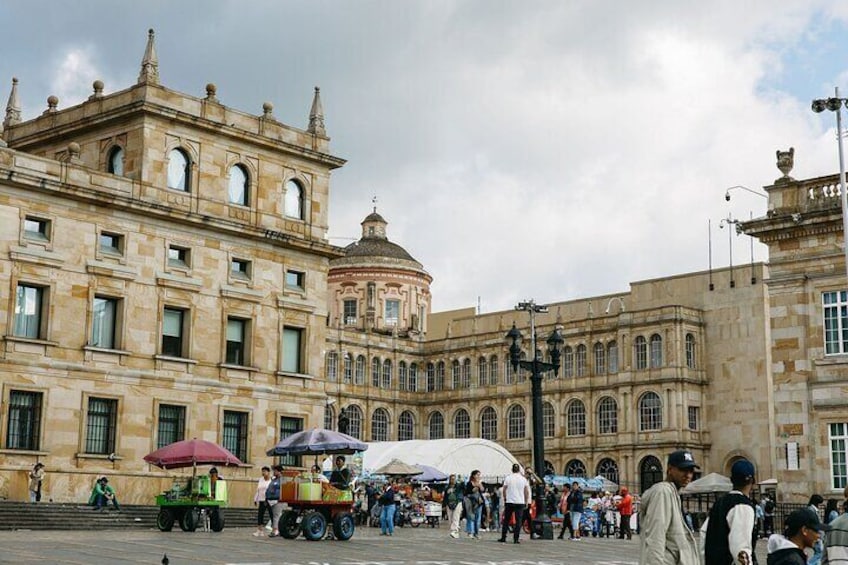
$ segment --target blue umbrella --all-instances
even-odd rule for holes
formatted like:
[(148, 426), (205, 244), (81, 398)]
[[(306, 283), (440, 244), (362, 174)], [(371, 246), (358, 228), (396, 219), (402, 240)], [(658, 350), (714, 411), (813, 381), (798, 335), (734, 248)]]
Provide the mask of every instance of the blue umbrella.
[(350, 454), (368, 449), (367, 444), (340, 432), (319, 428), (314, 428), (290, 435), (279, 442), (271, 449), (265, 453), (269, 456), (325, 454)]
[(443, 481), (448, 479), (447, 475), (436, 468), (428, 465), (416, 464), (416, 466), (422, 469), (424, 472), (413, 477), (414, 480), (420, 482), (430, 482)]

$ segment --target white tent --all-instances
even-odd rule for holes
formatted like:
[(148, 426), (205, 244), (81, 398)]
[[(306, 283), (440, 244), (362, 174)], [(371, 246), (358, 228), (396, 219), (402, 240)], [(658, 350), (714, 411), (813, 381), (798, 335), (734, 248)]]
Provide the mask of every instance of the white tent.
[(687, 495), (692, 494), (721, 493), (729, 492), (732, 488), (732, 484), (729, 478), (723, 475), (716, 473), (709, 473), (701, 478), (692, 482), (682, 489), (681, 494)]
[[(504, 477), (511, 473), (512, 464), (518, 462), (508, 450), (496, 443), (478, 438), (465, 439), (417, 440), (368, 443), (368, 449), (362, 453), (362, 474), (367, 477), (376, 469), (396, 458), (411, 465), (420, 464), (431, 466), (449, 475), (455, 474), (467, 477), (475, 469), (480, 470), (484, 480)], [(324, 470), (332, 470), (332, 459), (326, 459), (323, 466)]]

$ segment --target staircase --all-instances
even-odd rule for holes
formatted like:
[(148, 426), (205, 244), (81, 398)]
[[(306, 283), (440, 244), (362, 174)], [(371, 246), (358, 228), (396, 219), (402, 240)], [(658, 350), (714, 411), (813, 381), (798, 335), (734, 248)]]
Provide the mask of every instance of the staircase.
[[(112, 508), (97, 512), (93, 507), (79, 504), (41, 503), (36, 504), (2, 501), (0, 505), (0, 530), (89, 530), (112, 529), (156, 529), (156, 517), (160, 508), (154, 506), (122, 505), (120, 513)], [(242, 527), (256, 527), (256, 510), (252, 508), (224, 508), (225, 528)]]

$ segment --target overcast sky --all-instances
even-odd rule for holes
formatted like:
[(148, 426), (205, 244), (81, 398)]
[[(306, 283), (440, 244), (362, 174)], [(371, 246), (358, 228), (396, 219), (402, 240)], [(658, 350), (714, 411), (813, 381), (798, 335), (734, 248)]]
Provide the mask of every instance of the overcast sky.
[[(834, 115), (811, 113), (810, 99), (832, 95), (835, 85), (848, 95), (848, 2), (780, 0), (758, 2), (442, 1), (96, 1), (3, 0), (0, 4), (0, 99), (5, 102), (12, 76), (18, 76), (26, 120), (42, 112), (51, 93), (60, 97), (60, 109), (88, 97), (93, 79), (103, 79), (108, 93), (135, 83), (149, 27), (155, 28), (161, 83), (170, 88), (203, 97), (206, 83), (215, 82), (223, 104), (260, 115), (263, 101), (274, 102), (276, 117), (294, 126), (306, 128), (313, 86), (320, 85), (332, 152), (349, 161), (331, 180), (330, 236), (340, 246), (355, 238), (376, 194), (392, 240), (404, 246), (433, 276), (434, 311), (482, 304), (483, 312), (511, 308), (518, 300), (531, 297), (542, 303), (628, 290), (629, 282), (708, 268), (708, 219), (713, 223), (713, 266), (728, 266), (728, 232), (717, 229), (721, 219), (764, 215), (766, 199), (737, 189), (729, 203), (723, 198), (727, 187), (740, 184), (756, 190), (779, 177), (774, 151), (794, 147), (796, 179), (838, 172)], [(750, 239), (743, 235), (733, 240), (733, 264), (750, 262)], [(756, 245), (756, 259), (766, 259), (766, 248)]]

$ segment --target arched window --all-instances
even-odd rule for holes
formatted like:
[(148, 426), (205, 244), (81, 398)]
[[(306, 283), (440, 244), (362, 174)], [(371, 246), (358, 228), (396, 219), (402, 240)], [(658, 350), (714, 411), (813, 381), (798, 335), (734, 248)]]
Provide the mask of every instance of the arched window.
[(636, 365), (636, 370), (643, 370), (647, 368), (647, 340), (642, 336), (637, 336), (634, 341), (634, 345)]
[(603, 397), (598, 405), (598, 434), (613, 434), (618, 432), (617, 419), (617, 403), (613, 397)]
[(435, 391), (435, 365), (432, 363), (428, 363), (426, 367), (426, 388), (427, 392), (431, 392)]
[(574, 376), (574, 355), (573, 350), (571, 346), (565, 346), (563, 353), (563, 358), (562, 362), (563, 366), (563, 374), (565, 378), (570, 378)]
[(614, 374), (618, 372), (618, 349), (616, 341), (611, 341), (607, 346), (607, 351), (608, 371), (610, 374)]
[(356, 359), (355, 366), (354, 382), (358, 385), (363, 385), (365, 378), (365, 371), (366, 361), (364, 355), (358, 355)]
[(651, 368), (657, 368), (662, 367), (663, 363), (662, 338), (659, 334), (652, 334), (650, 341), (650, 362)]
[(489, 362), (489, 381), (488, 381), (490, 385), (497, 385), (499, 376), (498, 373), (498, 357), (495, 355), (491, 355)]
[(409, 367), (408, 384), (408, 390), (412, 392), (417, 391), (417, 377), (418, 367), (416, 363), (411, 363)]
[(490, 406), (483, 409), (480, 417), (481, 427), (481, 437), (486, 440), (495, 441), (497, 440), (497, 435), (498, 419), (496, 411)]
[(326, 360), (326, 377), (328, 381), (334, 382), (337, 380), (338, 362), (338, 356), (336, 352), (332, 351), (327, 353)]
[(567, 418), (567, 428), (566, 432), (568, 436), (577, 436), (586, 434), (586, 420), (585, 407), (582, 401), (575, 399), (570, 401), (566, 408)]
[(371, 428), (371, 441), (388, 441), (389, 416), (387, 411), (383, 408), (377, 408), (372, 415)]
[(168, 188), (185, 192), (189, 192), (190, 188), (190, 162), (186, 153), (181, 149), (172, 149), (169, 153), (168, 161), (167, 180), (167, 184)]
[(662, 429), (662, 406), (660, 396), (653, 392), (647, 392), (640, 397), (639, 402), (639, 413), (640, 431), (653, 431)]
[[(525, 369), (520, 365), (517, 372), (517, 380), (516, 378), (517, 383), (524, 383), (527, 377)], [(521, 362), (522, 361), (526, 360), (526, 353), (522, 350), (519, 357)]]
[(349, 385), (352, 381), (353, 369), (353, 364), (352, 355), (349, 353), (345, 353), (343, 363), (343, 382)]
[(385, 359), (383, 363), (382, 388), (386, 389), (390, 389), (392, 386), (392, 364), (390, 359)]
[(399, 384), (399, 390), (403, 391), (407, 390), (407, 366), (405, 361), (400, 361), (398, 366)]
[(524, 408), (520, 405), (515, 404), (510, 407), (507, 414), (508, 424), (508, 439), (523, 439), (526, 435), (526, 421)]
[(461, 366), (459, 360), (453, 360), (452, 365), (452, 388), (456, 390), (460, 388), (461, 372)]
[(372, 386), (378, 389), (380, 385), (381, 367), (381, 363), (379, 357), (372, 357), (371, 370)]
[(696, 363), (695, 336), (691, 333), (687, 333), (685, 337), (685, 342), (686, 364), (687, 368), (692, 369), (696, 369)]
[(486, 357), (480, 357), (478, 360), (478, 381), (479, 386), (488, 386), (488, 365)]
[(432, 412), (428, 420), (429, 439), (433, 440), (438, 439), (444, 439), (444, 416), (439, 412)]
[(549, 402), (543, 402), (542, 408), (543, 416), (543, 437), (550, 438), (555, 437), (555, 410), (553, 405)]
[(544, 463), (544, 476), (548, 476), (555, 475), (556, 473), (555, 468), (552, 462), (545, 460)]
[(350, 405), (345, 408), (345, 413), (348, 418), (348, 435), (360, 440), (362, 439), (362, 422), (363, 418), (362, 411), (358, 405)]
[(583, 462), (577, 459), (571, 459), (566, 465), (564, 471), (564, 475), (570, 477), (581, 478), (585, 478), (587, 474), (586, 472), (586, 468)]
[(618, 467), (615, 461), (609, 458), (603, 458), (598, 464), (596, 471), (596, 476), (599, 475), (614, 483), (619, 484), (619, 472)]
[(326, 405), (325, 408), (324, 419), (324, 423), (323, 428), (330, 430), (335, 430), (335, 411), (331, 405)]
[(640, 492), (643, 493), (647, 491), (653, 485), (663, 480), (663, 473), (662, 466), (659, 459), (654, 456), (647, 456), (639, 463), (640, 485)]
[(285, 216), (296, 219), (303, 219), (303, 190), (300, 184), (294, 180), (288, 180), (285, 185), (285, 198), (284, 200)]
[(582, 377), (586, 375), (586, 365), (587, 349), (584, 344), (579, 344), (576, 349), (575, 360), (575, 375), (578, 377)]
[(249, 196), (248, 175), (246, 169), (241, 165), (238, 164), (231, 167), (228, 185), (228, 194), (230, 203), (246, 206), (249, 204)]
[(123, 176), (124, 170), (124, 151), (122, 147), (118, 146), (114, 146), (109, 152), (107, 160), (107, 168), (109, 173), (120, 176)]
[(514, 383), (514, 371), (511, 362), (508, 357), (504, 362), (504, 384), (510, 385)]
[(458, 439), (466, 439), (471, 437), (470, 430), (470, 417), (468, 412), (464, 409), (459, 409), (454, 416), (454, 437)]
[(465, 359), (462, 366), (461, 381), (461, 386), (464, 390), (470, 388), (471, 384), (471, 359)]
[(444, 389), (445, 374), (445, 365), (444, 361), (439, 361), (436, 367), (436, 378), (435, 383), (437, 392)]
[(602, 342), (598, 342), (593, 345), (594, 359), (594, 374), (599, 376), (606, 374), (606, 349)]
[(410, 411), (403, 411), (398, 418), (398, 441), (414, 440), (414, 417)]

